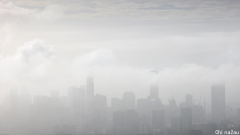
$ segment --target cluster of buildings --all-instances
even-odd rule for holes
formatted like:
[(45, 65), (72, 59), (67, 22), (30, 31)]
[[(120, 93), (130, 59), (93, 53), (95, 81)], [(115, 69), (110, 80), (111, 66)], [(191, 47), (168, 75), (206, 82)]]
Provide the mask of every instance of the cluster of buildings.
[(145, 98), (136, 99), (136, 98), (133, 92), (125, 92), (122, 96), (122, 98), (112, 98), (110, 107), (107, 103), (107, 97), (104, 95), (94, 94), (94, 78), (88, 76), (85, 87), (69, 87), (67, 96), (59, 96), (59, 91), (51, 91), (49, 96), (38, 95), (32, 96), (27, 92), (22, 91), (18, 93), (17, 89), (11, 89), (9, 94), (0, 108), (0, 134), (23, 135), (210, 135), (215, 134), (216, 130), (240, 130), (238, 123), (240, 114), (240, 109), (236, 110), (235, 114), (230, 116), (235, 120), (231, 120), (227, 116), (226, 112), (225, 97), (225, 85), (213, 85), (211, 89), (211, 97), (212, 115), (210, 119), (206, 118), (205, 105), (198, 104), (194, 104), (192, 95), (186, 95), (185, 101), (178, 105), (173, 97), (169, 99), (169, 104), (167, 105), (162, 104), (159, 94), (158, 85), (154, 84), (150, 85), (150, 94)]

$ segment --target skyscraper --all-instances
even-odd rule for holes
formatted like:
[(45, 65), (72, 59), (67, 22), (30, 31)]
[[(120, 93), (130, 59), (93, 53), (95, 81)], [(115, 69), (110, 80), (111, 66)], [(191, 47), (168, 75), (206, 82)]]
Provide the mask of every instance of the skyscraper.
[(93, 132), (94, 130), (93, 126), (94, 122), (93, 106), (94, 98), (94, 78), (92, 76), (88, 76), (86, 82), (87, 80), (86, 84), (87, 82), (86, 91), (87, 89), (86, 103), (87, 101), (86, 106), (86, 115), (87, 113), (86, 117), (87, 121), (86, 119), (87, 125), (87, 132)]
[(151, 121), (152, 123), (152, 128), (155, 130), (164, 129), (165, 121), (165, 119), (164, 110), (153, 110), (152, 113)]
[(182, 128), (184, 129), (181, 129), (185, 132), (191, 131), (192, 127), (192, 112), (191, 108), (181, 108), (181, 118), (182, 122), (181, 125), (182, 123)]
[(126, 124), (125, 122), (127, 128), (129, 128), (131, 133), (135, 133), (139, 131), (138, 119), (137, 115), (138, 117), (138, 113), (133, 109), (127, 109), (129, 110), (125, 110), (125, 120)]
[(224, 120), (226, 119), (225, 108), (225, 86), (223, 85), (212, 85), (211, 88), (211, 94), (212, 110), (212, 120), (217, 123), (219, 123)]
[(121, 111), (115, 111), (117, 112), (113, 112), (112, 116), (112, 120), (113, 128), (114, 132), (117, 132), (118, 128), (122, 128), (125, 127), (125, 122), (126, 124), (125, 119), (125, 112)]
[(102, 133), (102, 131), (106, 128), (107, 124), (107, 97), (103, 95), (97, 94), (96, 94), (94, 98), (94, 109), (93, 114), (94, 120), (93, 118), (94, 122), (93, 120), (94, 131), (97, 133)]
[(176, 103), (176, 101), (173, 97), (172, 99), (169, 99), (169, 107), (168, 112), (169, 110), (168, 114), (170, 119), (173, 117), (178, 117), (179, 115), (179, 109)]
[(85, 115), (84, 116), (85, 112), (85, 90), (82, 88), (74, 87), (70, 87), (68, 91), (69, 104), (73, 111), (73, 114), (75, 118), (77, 123), (82, 123), (84, 121)]
[(172, 117), (171, 120), (171, 126), (175, 133), (176, 132), (180, 132), (181, 128), (180, 130), (181, 126), (181, 118), (179, 117)]
[(152, 109), (151, 106), (151, 100), (147, 99), (138, 99), (137, 102), (137, 109), (140, 114), (142, 114), (149, 115), (149, 117), (151, 112), (148, 111)]
[(114, 112), (115, 111), (120, 111), (124, 110), (123, 102), (122, 99), (116, 98), (112, 98), (111, 101), (111, 106)]
[(237, 114), (237, 119), (239, 123), (240, 120), (240, 108), (237, 108), (236, 112)]

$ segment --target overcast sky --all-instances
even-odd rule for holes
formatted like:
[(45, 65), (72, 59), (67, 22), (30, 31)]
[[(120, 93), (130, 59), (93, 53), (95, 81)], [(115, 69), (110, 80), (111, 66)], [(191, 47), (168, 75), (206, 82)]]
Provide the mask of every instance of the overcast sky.
[[(0, 5), (0, 71), (1, 101), (11, 86), (29, 90), (31, 94), (48, 94), (50, 90), (60, 90), (62, 96), (66, 94), (68, 87), (84, 85), (86, 76), (94, 73), (95, 81), (95, 92), (113, 97), (121, 97), (125, 91), (133, 91), (138, 98), (145, 97), (149, 94), (149, 84), (156, 81), (159, 85), (160, 97), (164, 103), (168, 103), (168, 99), (173, 91), (177, 102), (182, 102), (186, 94), (193, 94), (197, 103), (210, 100), (210, 86), (214, 83), (226, 83), (227, 104), (236, 105), (240, 104), (238, 98), (240, 87), (240, 52), (240, 0), (186, 0), (182, 1), (178, 0), (169, 1), (165, 0), (90, 0), (43, 0), (39, 1), (25, 0), (1, 0)], [(159, 70), (159, 75), (151, 75), (149, 71), (153, 69)]]

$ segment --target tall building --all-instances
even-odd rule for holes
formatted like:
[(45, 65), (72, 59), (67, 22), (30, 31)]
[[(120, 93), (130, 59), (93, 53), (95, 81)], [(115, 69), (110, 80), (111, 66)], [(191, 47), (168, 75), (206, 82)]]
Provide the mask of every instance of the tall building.
[(92, 76), (88, 76), (90, 77), (87, 77), (87, 82), (85, 83), (87, 83), (86, 87), (87, 97), (86, 95), (86, 99), (87, 105), (86, 103), (87, 107), (86, 105), (87, 110), (87, 114), (88, 113), (91, 115), (93, 108), (94, 93), (94, 78)]
[(144, 122), (141, 122), (140, 125), (140, 130), (141, 134), (151, 134), (151, 129), (149, 124)]
[(85, 116), (85, 90), (82, 88), (74, 87), (70, 87), (68, 91), (68, 96), (70, 108), (72, 109), (74, 118), (75, 118), (75, 122), (78, 124), (83, 123)]
[(124, 110), (124, 106), (122, 105), (124, 105), (122, 99), (116, 98), (112, 98), (111, 101), (111, 106), (114, 112), (115, 111), (120, 111)]
[(133, 109), (128, 109), (130, 110), (120, 111), (113, 112), (112, 119), (113, 129), (115, 133), (120, 135), (121, 134), (130, 134), (137, 133), (139, 130), (140, 124), (139, 126), (138, 116), (137, 112)]
[(153, 110), (152, 113), (151, 122), (152, 120), (152, 128), (155, 130), (163, 130), (165, 126), (165, 117), (164, 110)]
[(129, 128), (130, 133), (137, 133), (139, 130), (138, 114), (134, 109), (133, 109), (127, 109), (129, 110), (125, 110), (125, 122), (126, 122), (125, 124), (127, 128)]
[(176, 101), (173, 97), (172, 99), (169, 99), (169, 103), (168, 112), (169, 119), (170, 121), (172, 117), (178, 117), (179, 115), (179, 109), (177, 105)]
[(164, 108), (162, 103), (161, 99), (153, 99), (149, 100), (151, 106), (151, 110), (160, 110)]
[(94, 121), (93, 122), (94, 130), (95, 132), (100, 134), (100, 132), (101, 134), (106, 127), (107, 125), (107, 97), (103, 95), (97, 94), (96, 94), (94, 98), (94, 102), (93, 119)]
[(42, 128), (45, 128), (50, 127), (56, 124), (56, 115), (57, 117), (59, 113), (60, 115), (60, 112), (57, 113), (57, 114), (52, 110), (54, 110), (54, 106), (51, 102), (51, 98), (47, 96), (41, 95), (36, 95), (34, 96), (33, 97), (33, 105), (31, 118), (31, 122), (32, 126), (38, 130)]
[(182, 129), (183, 127), (182, 131), (187, 132), (188, 132), (192, 130), (192, 112), (191, 108), (181, 108), (181, 117), (182, 123), (181, 122), (182, 125)]
[(236, 113), (237, 117), (237, 121), (240, 122), (240, 108), (237, 108)]
[(198, 104), (193, 104), (193, 100), (191, 95), (189, 94), (187, 94), (186, 97), (186, 101), (181, 103), (180, 104), (180, 108), (191, 108), (192, 112), (192, 123), (195, 124), (201, 122), (203, 122), (205, 115), (205, 111), (203, 107), (202, 105), (201, 107), (200, 103)]
[(126, 126), (125, 123), (125, 113), (122, 111), (116, 111), (114, 113), (113, 111), (112, 117), (112, 121), (113, 129), (115, 132), (119, 129), (117, 128), (122, 128)]
[(172, 117), (171, 120), (171, 126), (175, 133), (176, 132), (180, 132), (181, 128), (181, 118), (179, 117)]
[(193, 124), (200, 123), (202, 123), (204, 121), (205, 115), (205, 108), (204, 110), (203, 106), (199, 105), (192, 105), (191, 110), (192, 108), (192, 120)]
[(223, 85), (212, 85), (211, 88), (211, 94), (212, 110), (212, 120), (217, 123), (219, 123), (224, 120), (226, 119), (225, 106), (225, 86)]
[(87, 94), (86, 99), (86, 115), (87, 113), (86, 118), (87, 125), (86, 128), (87, 132), (94, 132), (94, 126), (93, 128), (94, 120), (94, 115), (95, 115), (93, 111), (94, 107), (94, 78), (92, 76), (88, 76), (90, 77), (87, 77), (86, 84), (87, 82), (86, 86), (86, 90)]
[(137, 102), (137, 109), (140, 114), (142, 114), (149, 115), (150, 117), (149, 111), (151, 110), (151, 100), (147, 99), (138, 99)]
[(135, 109), (135, 96), (133, 92), (125, 92), (122, 97), (122, 99), (124, 106), (125, 109)]

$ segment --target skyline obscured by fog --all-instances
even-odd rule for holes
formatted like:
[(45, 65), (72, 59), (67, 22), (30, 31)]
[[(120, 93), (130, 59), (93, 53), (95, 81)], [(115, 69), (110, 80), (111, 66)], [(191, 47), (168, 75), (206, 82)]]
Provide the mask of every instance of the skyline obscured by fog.
[[(93, 74), (95, 79), (95, 92), (109, 97), (119, 97), (126, 91), (133, 91), (137, 97), (145, 97), (148, 92), (150, 83), (154, 81), (158, 82), (160, 98), (164, 103), (168, 103), (168, 98), (173, 93), (179, 91), (175, 98), (179, 102), (183, 101), (184, 94), (192, 94), (197, 102), (206, 100), (208, 108), (210, 108), (210, 93), (211, 85), (215, 83), (224, 83), (226, 87), (226, 104), (230, 104), (237, 107), (239, 103), (238, 99), (240, 74), (239, 59), (240, 28), (238, 23), (239, 19), (239, 1), (205, 1), (194, 3), (191, 1), (184, 2), (174, 1), (169, 2), (163, 1), (111, 1), (93, 1), (89, 2), (83, 1), (74, 2), (47, 0), (39, 2), (21, 1), (10, 1), (6, 0), (0, 3), (0, 27), (0, 42), (1, 48), (0, 73), (1, 101), (3, 101), (5, 96), (11, 87), (16, 87), (20, 90), (28, 89), (31, 94), (40, 94), (46, 95), (52, 90), (59, 90), (61, 95), (66, 95), (68, 88), (72, 86), (80, 86), (85, 84), (85, 79), (89, 74)], [(158, 70), (158, 75), (154, 77), (149, 73), (153, 69)]]

